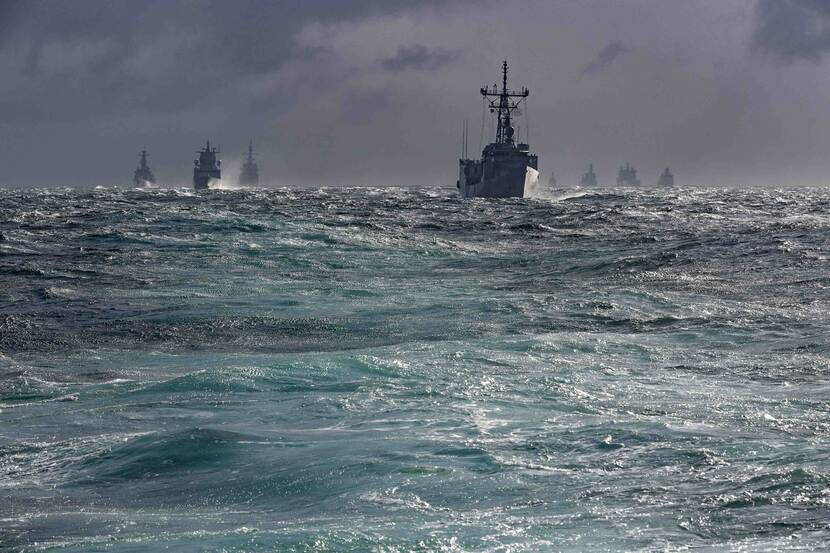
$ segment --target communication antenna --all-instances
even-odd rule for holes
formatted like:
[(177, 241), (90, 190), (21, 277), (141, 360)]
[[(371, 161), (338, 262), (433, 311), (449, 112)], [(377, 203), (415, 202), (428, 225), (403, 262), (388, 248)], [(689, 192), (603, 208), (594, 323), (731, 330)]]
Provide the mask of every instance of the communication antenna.
[(462, 128), (462, 146), (461, 150), (463, 159), (466, 159), (466, 153), (467, 131), (467, 120), (464, 118)]
[(482, 97), (482, 107), (481, 128), (480, 141), (478, 150), (481, 151), (483, 148), (484, 131), (486, 119), (487, 103), (485, 97)]
[(465, 159), (469, 158), (468, 142), (469, 138), (469, 122), (466, 118), (465, 121), (465, 141), (464, 145), (465, 151)]

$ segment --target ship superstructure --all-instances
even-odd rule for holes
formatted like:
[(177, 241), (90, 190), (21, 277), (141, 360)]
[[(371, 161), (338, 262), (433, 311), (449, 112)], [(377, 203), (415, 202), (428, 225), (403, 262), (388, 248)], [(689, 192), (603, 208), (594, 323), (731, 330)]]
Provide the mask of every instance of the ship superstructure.
[(216, 155), (220, 152), (217, 148), (211, 148), (209, 140), (206, 143), (206, 147), (198, 152), (199, 156), (194, 162), (194, 167), (193, 182), (195, 190), (205, 190), (209, 188), (209, 184), (211, 180), (221, 180), (221, 162)]
[(597, 187), (597, 178), (593, 168), (593, 164), (589, 164), (589, 168), (587, 172), (583, 175), (580, 181), (580, 187)]
[(507, 85), (508, 65), (504, 60), (501, 91), (497, 85), (481, 88), (480, 93), (488, 102), (490, 112), (496, 115), (496, 132), (495, 141), (484, 147), (480, 160), (468, 159), (465, 152), (459, 163), (459, 179), (456, 186), (464, 198), (480, 197), (493, 198), (524, 197), (528, 188), (533, 185), (538, 177), (538, 157), (530, 153), (528, 144), (516, 142), (513, 115), (518, 113), (520, 105), (529, 95), (529, 91), (526, 87), (518, 91), (509, 90)]
[(156, 179), (147, 163), (147, 153), (146, 149), (143, 149), (140, 154), (140, 162), (138, 167), (134, 172), (134, 184), (137, 186), (144, 186), (148, 184), (155, 184)]
[(239, 184), (243, 186), (258, 186), (259, 182), (259, 176), (257, 163), (254, 161), (253, 152), (253, 145), (251, 140), (248, 150), (247, 158), (242, 167), (239, 179)]
[(667, 167), (661, 174), (658, 180), (658, 187), (674, 187), (674, 176)]
[(617, 185), (620, 186), (633, 187), (640, 186), (640, 181), (637, 175), (637, 170), (628, 163), (626, 163), (625, 166), (620, 168), (617, 179)]

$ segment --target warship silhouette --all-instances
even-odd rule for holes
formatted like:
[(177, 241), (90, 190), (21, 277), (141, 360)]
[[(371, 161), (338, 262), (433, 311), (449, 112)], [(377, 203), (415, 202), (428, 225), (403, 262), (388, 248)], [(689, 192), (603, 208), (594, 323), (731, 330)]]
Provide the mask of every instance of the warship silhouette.
[(582, 177), (580, 181), (580, 187), (597, 187), (597, 179), (593, 169), (593, 164), (589, 164), (589, 169)]
[(468, 159), (466, 153), (466, 131), (463, 156), (459, 161), (459, 176), (457, 187), (462, 197), (467, 198), (480, 197), (491, 198), (524, 197), (528, 188), (533, 185), (538, 177), (538, 157), (530, 153), (528, 144), (516, 142), (514, 136), (516, 134), (512, 123), (512, 115), (518, 112), (519, 106), (529, 96), (529, 89), (523, 88), (519, 91), (513, 91), (507, 88), (508, 65), (504, 60), (501, 91), (496, 85), (480, 88), (481, 95), (488, 101), (490, 112), (496, 114), (497, 126), (495, 141), (484, 147), (480, 160)]
[(194, 161), (194, 170), (193, 179), (194, 189), (199, 190), (205, 190), (209, 188), (209, 184), (211, 180), (221, 180), (221, 169), (220, 171), (221, 161), (217, 158), (218, 148), (211, 148), (209, 140), (206, 143), (206, 147), (198, 152), (199, 158)]
[(658, 187), (674, 187), (674, 176), (667, 167), (660, 176), (658, 180)]
[(259, 183), (259, 178), (258, 167), (253, 157), (253, 146), (252, 141), (249, 144), (247, 158), (242, 167), (239, 179), (239, 185), (246, 186), (257, 186)]
[(146, 149), (143, 149), (140, 154), (140, 163), (138, 167), (134, 172), (134, 184), (137, 186), (144, 186), (147, 184), (156, 184), (156, 179), (147, 163), (147, 154)]
[(617, 179), (617, 186), (629, 186), (633, 187), (640, 186), (640, 181), (637, 176), (637, 170), (628, 163), (625, 166), (620, 168)]

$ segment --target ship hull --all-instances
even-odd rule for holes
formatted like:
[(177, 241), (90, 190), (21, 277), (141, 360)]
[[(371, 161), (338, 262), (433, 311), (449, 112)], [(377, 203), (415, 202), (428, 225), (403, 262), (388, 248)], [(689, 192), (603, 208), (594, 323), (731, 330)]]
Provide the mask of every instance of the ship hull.
[(243, 169), (240, 175), (238, 183), (242, 186), (259, 186), (259, 178), (257, 173), (249, 170), (247, 171)]
[(617, 186), (622, 187), (629, 187), (633, 188), (641, 186), (641, 180), (621, 179), (623, 180), (617, 179)]
[(154, 185), (156, 182), (155, 177), (151, 175), (147, 176), (148, 175), (136, 175), (134, 178), (134, 182), (135, 186), (141, 186)]
[(512, 168), (504, 170), (489, 178), (483, 178), (476, 181), (460, 183), (458, 187), (462, 198), (521, 198), (526, 197), (526, 184), (529, 166), (518, 168)]
[(522, 198), (528, 196), (529, 188), (534, 184), (538, 176), (537, 167), (537, 156), (528, 153), (524, 150), (496, 145), (490, 145), (484, 150), (482, 160), (460, 160), (459, 177), (457, 187), (460, 195), (465, 198)]
[(221, 175), (220, 171), (198, 171), (198, 170), (194, 172), (193, 182), (195, 190), (205, 190), (209, 189), (209, 184), (211, 180), (221, 180)]

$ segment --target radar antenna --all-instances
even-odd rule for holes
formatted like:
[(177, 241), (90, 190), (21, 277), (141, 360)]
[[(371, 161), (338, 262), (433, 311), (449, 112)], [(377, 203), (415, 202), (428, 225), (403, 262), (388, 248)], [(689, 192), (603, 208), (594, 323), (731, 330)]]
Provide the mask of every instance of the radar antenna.
[(497, 113), (496, 143), (513, 145), (515, 132), (512, 123), (512, 113), (518, 111), (520, 104), (529, 96), (529, 91), (526, 87), (518, 91), (508, 90), (507, 84), (508, 65), (506, 59), (503, 63), (503, 78), (502, 87), (500, 91), (495, 83), (492, 87), (481, 87), (481, 93), (489, 104), (490, 113)]

